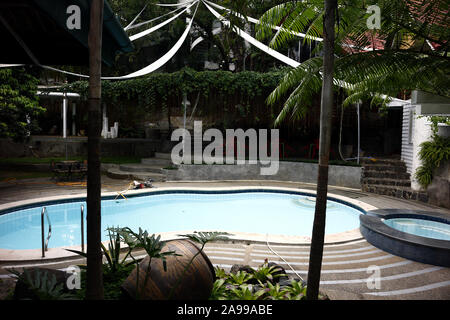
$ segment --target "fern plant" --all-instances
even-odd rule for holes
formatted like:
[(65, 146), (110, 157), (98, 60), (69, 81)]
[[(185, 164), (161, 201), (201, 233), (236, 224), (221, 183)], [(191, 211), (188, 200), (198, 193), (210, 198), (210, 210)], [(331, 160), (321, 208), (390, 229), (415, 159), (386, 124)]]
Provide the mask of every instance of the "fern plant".
[(30, 270), (24, 269), (22, 273), (18, 271), (13, 269), (8, 271), (15, 275), (18, 280), (25, 284), (27, 288), (32, 294), (33, 299), (42, 300), (62, 300), (73, 299), (74, 297), (73, 295), (64, 291), (64, 283), (58, 283), (55, 274), (49, 275), (48, 271), (42, 271), (38, 269)]
[(449, 160), (450, 156), (450, 139), (434, 134), (431, 141), (423, 142), (420, 146), (419, 157), (422, 161), (423, 164), (416, 170), (415, 176), (419, 183), (425, 188), (432, 183), (433, 177), (433, 171), (440, 166), (441, 162)]

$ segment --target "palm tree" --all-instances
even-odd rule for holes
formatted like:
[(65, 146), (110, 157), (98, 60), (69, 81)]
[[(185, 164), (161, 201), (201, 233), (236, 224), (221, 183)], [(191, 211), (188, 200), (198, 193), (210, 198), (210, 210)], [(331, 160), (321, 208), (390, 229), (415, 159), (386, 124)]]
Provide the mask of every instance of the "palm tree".
[[(344, 106), (369, 98), (376, 102), (388, 102), (390, 97), (394, 97), (403, 91), (420, 90), (443, 96), (450, 97), (450, 65), (449, 60), (450, 20), (448, 0), (376, 0), (370, 1), (338, 0), (338, 16), (335, 46), (335, 87), (344, 87), (348, 96), (344, 99)], [(271, 37), (270, 46), (275, 49), (280, 48), (296, 37), (296, 33), (302, 32), (306, 34), (305, 42), (311, 42), (314, 37), (321, 37), (324, 31), (321, 23), (324, 13), (323, 3), (318, 0), (301, 1), (292, 1), (274, 7), (266, 12), (260, 19), (261, 24), (256, 28), (259, 39)], [(313, 57), (287, 73), (279, 85), (268, 98), (268, 102), (272, 104), (282, 99), (286, 99), (284, 106), (274, 124), (280, 124), (289, 115), (293, 118), (303, 117), (312, 100), (311, 98), (321, 90), (323, 61), (322, 57)], [(376, 4), (381, 8), (381, 29), (369, 30), (367, 26), (367, 20), (371, 14), (366, 13), (367, 5)], [(272, 31), (274, 26), (282, 26), (274, 35)], [(317, 47), (317, 52), (323, 49), (323, 41)]]
[(331, 126), (333, 103), (333, 80), (334, 58), (334, 44), (335, 36), (334, 32), (335, 18), (337, 7), (337, 0), (325, 0), (323, 23), (324, 27), (323, 74), (323, 80), (321, 101), (320, 124), (319, 157), (316, 203), (312, 235), (307, 283), (307, 300), (314, 300), (318, 298), (323, 251), (325, 229), (328, 177), (328, 166), (330, 150), (331, 136)]
[(101, 119), (100, 115), (101, 103), (101, 56), (104, 0), (92, 0), (91, 5), (90, 25), (88, 42), (89, 46), (89, 72), (90, 76), (89, 81), (89, 108), (88, 131), (88, 163), (87, 186), (87, 276), (86, 298), (92, 300), (103, 299), (102, 262), (101, 239), (101, 186), (100, 163), (100, 127)]
[[(311, 0), (307, 1), (292, 1), (275, 6), (266, 12), (261, 18), (256, 30), (260, 39), (271, 37), (270, 46), (276, 49), (281, 47), (302, 33), (306, 34), (304, 42), (310, 42), (319, 37), (324, 37), (316, 51), (322, 50), (323, 56), (310, 58), (298, 67), (287, 72), (277, 88), (272, 92), (268, 99), (269, 105), (285, 98), (284, 107), (275, 121), (276, 126), (289, 116), (300, 119), (306, 112), (314, 96), (322, 89), (320, 125), (319, 171), (317, 187), (317, 197), (309, 263), (307, 299), (316, 299), (318, 295), (324, 238), (329, 153), (331, 128), (330, 111), (332, 106), (333, 88), (343, 87), (348, 95), (342, 104), (347, 105), (369, 98), (376, 102), (386, 103), (391, 95), (395, 97), (401, 92), (417, 89), (445, 96), (450, 96), (449, 82), (450, 66), (448, 52), (449, 39), (448, 2), (444, 0), (379, 0), (375, 1), (337, 0)], [(377, 4), (381, 10), (382, 20), (381, 30), (369, 30), (367, 24), (368, 14), (364, 5)], [(334, 12), (337, 17), (335, 30)], [(275, 26), (278, 30), (273, 33)]]

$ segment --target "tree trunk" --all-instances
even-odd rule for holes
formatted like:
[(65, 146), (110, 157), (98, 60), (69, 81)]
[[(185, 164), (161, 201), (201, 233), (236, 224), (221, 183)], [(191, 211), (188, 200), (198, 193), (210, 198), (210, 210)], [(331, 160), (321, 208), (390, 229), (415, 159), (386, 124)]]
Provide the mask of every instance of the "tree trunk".
[(104, 0), (92, 0), (91, 3), (89, 37), (88, 39), (89, 47), (89, 106), (88, 129), (88, 163), (87, 186), (87, 278), (86, 299), (93, 300), (103, 299), (102, 259), (101, 242), (101, 186), (100, 163), (100, 144), (101, 122), (101, 65), (102, 61), (101, 56)]
[(325, 228), (327, 192), (328, 176), (328, 167), (331, 137), (331, 125), (333, 100), (334, 45), (335, 33), (334, 35), (335, 16), (337, 5), (337, 0), (325, 0), (324, 31), (323, 83), (322, 90), (320, 120), (319, 164), (316, 202), (311, 244), (307, 282), (307, 300), (315, 300), (318, 298), (323, 251)]

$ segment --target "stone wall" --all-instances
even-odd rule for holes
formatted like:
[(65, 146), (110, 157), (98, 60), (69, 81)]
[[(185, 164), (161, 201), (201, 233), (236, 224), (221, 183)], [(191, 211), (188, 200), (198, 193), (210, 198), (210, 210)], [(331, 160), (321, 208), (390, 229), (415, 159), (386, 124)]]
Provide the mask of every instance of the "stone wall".
[[(28, 143), (15, 143), (8, 139), (0, 139), (0, 157), (16, 157), (33, 156), (31, 150), (40, 157), (61, 157), (66, 155), (66, 147), (68, 156), (87, 156), (87, 137), (70, 137), (64, 140), (62, 137), (40, 136), (33, 136)], [(160, 150), (161, 144), (161, 140), (149, 139), (101, 139), (101, 156), (125, 156), (148, 157), (152, 157), (156, 151)]]
[[(163, 170), (167, 177), (167, 181), (196, 181), (219, 180), (274, 180), (313, 183), (317, 183), (318, 164), (313, 163), (291, 162), (281, 161), (279, 167), (278, 173), (274, 175), (260, 175), (261, 164), (229, 165), (180, 165), (178, 170)], [(329, 185), (340, 186), (361, 189), (361, 167), (345, 166), (333, 166), (329, 167)]]
[(428, 185), (427, 192), (429, 196), (429, 203), (435, 205), (443, 207), (450, 209), (450, 161), (445, 161), (447, 162), (443, 163), (434, 171), (432, 184)]

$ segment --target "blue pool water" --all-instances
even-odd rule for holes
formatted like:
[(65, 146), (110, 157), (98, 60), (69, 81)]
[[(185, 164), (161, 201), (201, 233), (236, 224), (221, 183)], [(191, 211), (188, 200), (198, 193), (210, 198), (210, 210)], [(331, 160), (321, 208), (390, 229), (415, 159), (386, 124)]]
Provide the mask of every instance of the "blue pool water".
[(429, 220), (410, 218), (394, 218), (382, 221), (387, 225), (397, 230), (415, 235), (429, 238), (445, 240), (450, 241), (450, 225), (448, 224)]
[[(311, 236), (314, 214), (315, 198), (296, 194), (263, 192), (241, 192), (237, 193), (169, 193), (113, 200), (102, 200), (102, 231), (108, 227), (128, 227), (137, 231), (139, 227), (151, 233), (189, 230), (194, 231), (213, 231), (242, 232), (278, 235)], [(41, 245), (41, 231), (40, 220), (42, 206), (20, 210), (0, 215), (0, 249), (39, 249)], [(48, 248), (79, 245), (81, 241), (80, 207), (86, 203), (80, 202), (54, 204), (46, 206), (52, 226), (52, 234)], [(361, 211), (346, 205), (329, 200), (327, 206), (326, 234), (338, 233), (358, 228)], [(107, 241), (107, 232), (103, 231), (102, 238)]]

